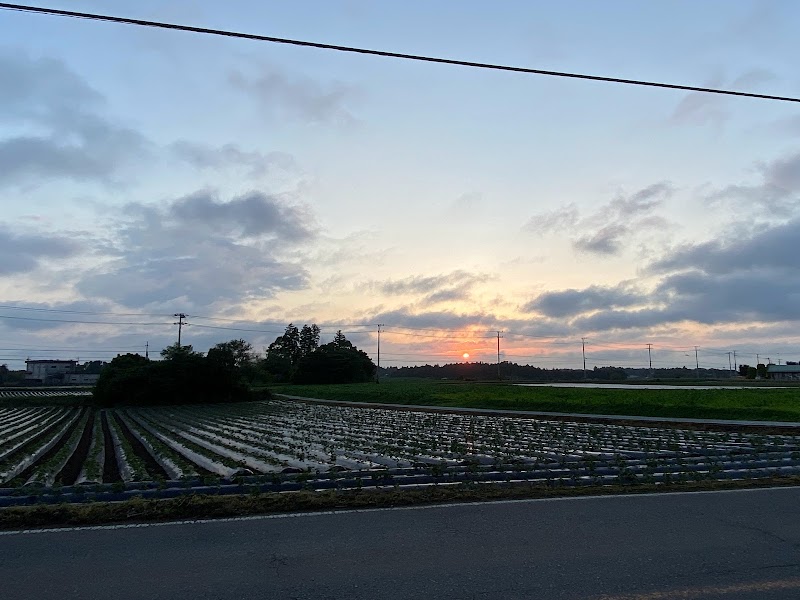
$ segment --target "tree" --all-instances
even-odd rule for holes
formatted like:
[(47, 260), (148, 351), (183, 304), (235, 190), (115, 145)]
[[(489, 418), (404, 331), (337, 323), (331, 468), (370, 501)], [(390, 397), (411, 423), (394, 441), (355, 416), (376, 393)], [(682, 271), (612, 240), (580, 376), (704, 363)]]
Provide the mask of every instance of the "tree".
[(291, 322), (286, 328), (283, 334), (275, 339), (267, 349), (266, 357), (263, 363), (263, 368), (278, 380), (289, 381), (292, 376), (298, 362), (303, 355), (303, 343), (310, 345), (318, 342), (319, 328), (315, 325), (310, 327), (304, 325), (305, 339), (301, 338), (301, 333)]
[(766, 379), (767, 377), (767, 368), (765, 364), (761, 363), (759, 363), (756, 368), (757, 370), (757, 377), (762, 379)]
[(301, 359), (294, 374), (293, 379), (294, 383), (351, 383), (371, 381), (377, 368), (367, 354), (353, 346), (349, 341), (345, 340), (343, 344), (341, 339), (321, 346), (316, 350)]
[(166, 347), (160, 353), (163, 359), (168, 360), (179, 360), (194, 356), (202, 356), (202, 354), (194, 351), (192, 345), (184, 345), (186, 346), (179, 345), (176, 341), (176, 343)]
[(299, 339), (300, 357), (305, 356), (316, 350), (319, 346), (320, 334), (320, 328), (315, 324), (310, 325), (304, 325), (300, 331)]
[(338, 330), (334, 337), (332, 344), (337, 348), (354, 348), (353, 344), (348, 340), (346, 338), (342, 331)]
[(103, 406), (112, 406), (118, 404), (133, 404), (145, 402), (148, 398), (149, 378), (148, 368), (151, 361), (140, 355), (131, 353), (115, 357), (105, 369), (101, 372), (93, 390), (93, 396), (96, 402)]
[(246, 367), (255, 361), (256, 357), (251, 344), (242, 339), (238, 339), (220, 343), (211, 348), (208, 353), (210, 358), (212, 352), (219, 354), (224, 354), (227, 358), (235, 367), (240, 368)]
[(1, 366), (0, 364), (0, 385), (3, 385), (5, 383), (9, 373), (9, 369), (8, 369), (6, 364), (2, 364)]
[(250, 399), (252, 395), (242, 376), (242, 368), (252, 360), (251, 346), (241, 339), (215, 345), (210, 349), (207, 356), (195, 351), (189, 346), (172, 345), (162, 351), (163, 360), (152, 361), (139, 355), (130, 354), (118, 356), (102, 371), (93, 392), (95, 401), (102, 406), (109, 406), (129, 404), (168, 404), (226, 402)]

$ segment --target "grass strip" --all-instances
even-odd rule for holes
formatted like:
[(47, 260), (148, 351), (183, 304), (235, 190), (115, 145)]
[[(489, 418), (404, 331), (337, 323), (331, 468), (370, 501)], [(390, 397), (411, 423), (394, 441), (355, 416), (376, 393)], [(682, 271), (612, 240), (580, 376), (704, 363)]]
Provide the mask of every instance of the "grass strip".
[(692, 390), (683, 388), (671, 390), (651, 389), (527, 387), (504, 383), (420, 381), (390, 381), (377, 385), (373, 383), (321, 385), (294, 385), (272, 386), (271, 391), (275, 393), (341, 401), (489, 409), (684, 418), (767, 421), (800, 422), (800, 387)]
[(389, 488), (380, 489), (312, 491), (221, 496), (191, 494), (177, 498), (161, 500), (136, 498), (122, 502), (48, 505), (0, 508), (0, 530), (27, 529), (171, 521), (175, 520), (208, 519), (284, 513), (426, 505), (445, 503), (630, 494), (723, 490), (796, 486), (800, 485), (800, 476), (728, 481), (705, 481), (663, 485), (647, 484), (575, 487), (558, 487), (522, 483), (506, 484), (467, 484), (451, 486), (436, 485), (408, 490)]

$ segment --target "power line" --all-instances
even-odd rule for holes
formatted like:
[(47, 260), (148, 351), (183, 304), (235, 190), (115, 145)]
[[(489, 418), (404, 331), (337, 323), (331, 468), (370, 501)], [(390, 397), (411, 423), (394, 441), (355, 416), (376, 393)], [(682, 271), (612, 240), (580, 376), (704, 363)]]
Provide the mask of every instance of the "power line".
[[(213, 321), (237, 323), (259, 323), (266, 326), (274, 326), (286, 329), (282, 322), (256, 321), (245, 319), (237, 319), (205, 316), (190, 314), (186, 314), (186, 318), (209, 320)], [(321, 325), (317, 324), (321, 329), (330, 329), (335, 330), (356, 327), (372, 328), (376, 324), (366, 323), (350, 323), (348, 324), (325, 324)], [(294, 324), (294, 319), (289, 322)]]
[(44, 319), (29, 317), (18, 317), (6, 315), (0, 315), (0, 319), (4, 319), (28, 321), (42, 322), (63, 323), (91, 324), (110, 325), (127, 325), (150, 326), (155, 326), (168, 325), (171, 323), (163, 322), (130, 322), (108, 321), (95, 321), (79, 320), (57, 319)]
[(125, 313), (111, 312), (89, 311), (85, 311), (65, 309), (58, 309), (35, 307), (28, 307), (12, 305), (0, 305), (0, 309), (7, 310), (33, 311), (37, 312), (78, 314), (100, 316), (136, 316), (163, 317), (169, 316), (165, 313)]
[(0, 3), (0, 8), (15, 11), (91, 20), (194, 33), (305, 47), (342, 52), (448, 65), (535, 75), (557, 77), (677, 90), (734, 96), (777, 101), (800, 103), (800, 98), (763, 94), (716, 88), (710, 88), (678, 84), (557, 71), (530, 68), (394, 52), (293, 39), (170, 23), (129, 18), (102, 14), (77, 12), (36, 6)]

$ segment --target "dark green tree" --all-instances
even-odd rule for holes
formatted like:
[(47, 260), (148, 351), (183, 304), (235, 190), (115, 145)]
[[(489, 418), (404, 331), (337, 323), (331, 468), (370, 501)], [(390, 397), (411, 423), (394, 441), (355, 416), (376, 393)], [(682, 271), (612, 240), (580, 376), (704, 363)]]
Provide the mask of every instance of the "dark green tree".
[(207, 357), (188, 346), (172, 345), (162, 351), (163, 360), (152, 361), (139, 355), (130, 354), (116, 357), (101, 373), (93, 393), (95, 402), (103, 406), (111, 406), (129, 404), (167, 404), (227, 402), (250, 399), (252, 395), (242, 376), (242, 365), (246, 363), (249, 344), (240, 340), (234, 340), (216, 346), (210, 349)]
[(166, 347), (160, 353), (163, 359), (168, 360), (178, 360), (193, 356), (202, 356), (202, 354), (194, 351), (192, 345), (180, 345), (176, 343)]
[(301, 359), (294, 374), (293, 381), (297, 383), (315, 384), (330, 383), (351, 383), (371, 381), (374, 377), (376, 367), (368, 355), (355, 347), (348, 341), (346, 346), (340, 340), (338, 345), (336, 341), (321, 346), (316, 350)]
[(353, 348), (353, 344), (348, 340), (346, 338), (342, 331), (338, 330), (334, 337), (332, 344), (337, 348)]
[(209, 357), (212, 353), (219, 354), (225, 354), (236, 368), (243, 368), (253, 363), (256, 359), (256, 355), (251, 344), (242, 339), (239, 339), (217, 344), (209, 350)]
[(300, 329), (299, 339), (300, 355), (305, 356), (316, 350), (319, 346), (320, 336), (320, 328), (315, 324), (310, 325), (305, 325)]

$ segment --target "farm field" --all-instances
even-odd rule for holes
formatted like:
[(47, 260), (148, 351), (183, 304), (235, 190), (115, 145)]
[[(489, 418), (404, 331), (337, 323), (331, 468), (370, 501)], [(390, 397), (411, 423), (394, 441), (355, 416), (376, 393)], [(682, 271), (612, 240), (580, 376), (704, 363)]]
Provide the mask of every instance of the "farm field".
[(96, 410), (90, 407), (41, 406), (0, 408), (0, 506), (97, 500), (123, 500), (137, 496), (163, 498), (194, 492), (217, 494), (311, 490), (345, 490), (366, 487), (415, 488), (420, 486), (523, 482), (547, 486), (595, 486), (642, 483), (665, 484), (689, 481), (753, 479), (800, 474), (800, 436), (570, 422), (500, 416), (476, 415), (325, 405), (278, 399), (251, 403)]
[(750, 387), (742, 389), (689, 389), (677, 386), (673, 389), (616, 389), (607, 387), (585, 388), (559, 387), (527, 387), (513, 384), (418, 380), (387, 380), (378, 385), (371, 383), (328, 385), (291, 385), (270, 387), (274, 392), (290, 395), (343, 401), (510, 410), (521, 410), (594, 414), (649, 416), (658, 417), (800, 422), (800, 387)]

